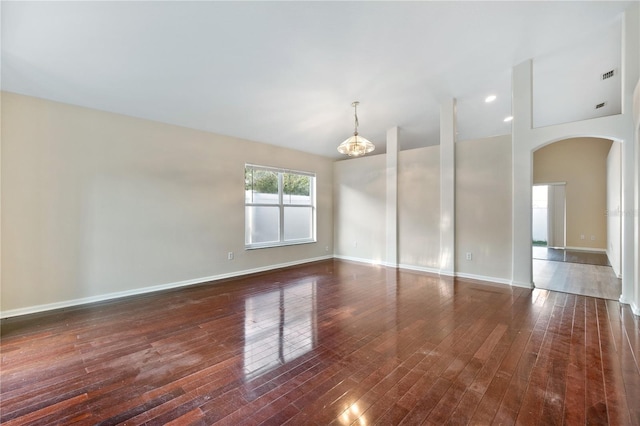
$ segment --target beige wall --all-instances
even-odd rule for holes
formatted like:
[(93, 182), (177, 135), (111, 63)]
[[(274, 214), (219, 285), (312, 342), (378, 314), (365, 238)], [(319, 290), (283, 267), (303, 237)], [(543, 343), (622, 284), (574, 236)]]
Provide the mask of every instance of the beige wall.
[[(2, 93), (2, 312), (17, 310), (138, 291), (155, 286), (234, 274), (327, 256), (333, 251), (332, 190), (332, 161), (326, 158), (215, 134), (7, 93)], [(245, 162), (310, 171), (317, 173), (318, 243), (260, 250), (244, 251), (244, 217), (243, 170)], [(228, 251), (235, 252), (235, 260), (227, 260)]]
[(384, 262), (386, 254), (386, 155), (375, 155), (334, 162), (334, 225), (335, 255), (342, 258), (380, 263)]
[[(455, 232), (456, 248), (456, 273), (503, 279), (507, 281), (511, 279), (511, 205), (512, 201), (511, 168), (511, 137), (507, 135), (479, 140), (460, 141), (455, 144), (456, 154), (456, 194), (455, 198), (456, 224)], [(467, 252), (472, 253), (472, 260), (466, 260), (465, 256)]]
[[(511, 282), (511, 140), (509, 136), (492, 138), (456, 143), (456, 275), (466, 276), (503, 282)], [(336, 162), (334, 166), (334, 212), (336, 257), (372, 262), (384, 262), (386, 238), (385, 230), (386, 164), (384, 154)], [(398, 171), (398, 243), (399, 263), (401, 267), (438, 272), (440, 265), (440, 147), (434, 146), (399, 152)], [(463, 260), (467, 251), (474, 253), (471, 261)]]
[(407, 265), (430, 269), (439, 269), (440, 262), (440, 147), (435, 145), (430, 147), (401, 151), (399, 155), (398, 176), (398, 252), (400, 265)]
[[(573, 138), (557, 142), (546, 146), (534, 152), (533, 161), (533, 184), (540, 184), (558, 182), (566, 182), (566, 247), (597, 249), (605, 250), (607, 246), (606, 200), (607, 164), (607, 157), (613, 141), (599, 138)], [(583, 234), (585, 239), (580, 239)]]
[[(376, 263), (385, 262), (386, 244), (386, 154), (334, 162), (334, 193), (335, 253), (337, 257)], [(439, 266), (439, 226), (440, 222), (439, 193), (439, 146), (428, 147), (399, 152), (398, 163), (398, 257), (400, 266), (436, 270)]]

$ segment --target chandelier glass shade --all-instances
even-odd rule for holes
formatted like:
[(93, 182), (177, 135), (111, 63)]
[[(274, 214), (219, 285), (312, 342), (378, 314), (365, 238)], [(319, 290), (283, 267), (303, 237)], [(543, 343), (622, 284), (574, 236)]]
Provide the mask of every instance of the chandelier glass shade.
[(351, 157), (358, 157), (374, 151), (375, 147), (373, 143), (358, 134), (358, 127), (357, 106), (360, 102), (356, 101), (351, 104), (354, 107), (355, 125), (354, 135), (342, 142), (337, 149), (339, 153), (347, 155)]

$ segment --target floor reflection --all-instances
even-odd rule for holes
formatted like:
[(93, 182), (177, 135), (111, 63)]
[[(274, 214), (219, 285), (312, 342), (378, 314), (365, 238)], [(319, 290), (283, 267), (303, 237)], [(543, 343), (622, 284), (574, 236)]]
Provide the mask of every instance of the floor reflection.
[(244, 346), (244, 374), (247, 379), (253, 379), (308, 352), (313, 349), (316, 343), (316, 283), (312, 281), (298, 284), (248, 298), (245, 303)]

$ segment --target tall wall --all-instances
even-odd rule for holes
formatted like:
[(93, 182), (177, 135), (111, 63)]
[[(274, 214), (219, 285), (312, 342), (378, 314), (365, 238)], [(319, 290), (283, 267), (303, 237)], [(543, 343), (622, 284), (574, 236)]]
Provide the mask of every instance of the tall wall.
[[(455, 275), (507, 283), (511, 280), (511, 141), (509, 135), (456, 143), (455, 206)], [(335, 254), (339, 258), (382, 263), (385, 251), (385, 154), (340, 161), (334, 164)], [(440, 158), (438, 146), (400, 151), (398, 169), (398, 250), (400, 267), (439, 273), (441, 255), (440, 232), (442, 217), (440, 213)], [(464, 260), (467, 250), (473, 253), (471, 261)]]
[(439, 145), (429, 147), (400, 151), (398, 170), (398, 240), (399, 264), (422, 268), (437, 271), (440, 265), (440, 163)]
[[(8, 93), (2, 93), (2, 248), (2, 315), (22, 313), (207, 280), (330, 256), (333, 250), (332, 160), (326, 158), (239, 139)], [(256, 250), (244, 250), (244, 162), (309, 171), (317, 173), (317, 243)], [(227, 260), (228, 251), (234, 251), (234, 260)]]
[(607, 224), (606, 220), (607, 200), (606, 194), (607, 184), (607, 156), (612, 144), (611, 140), (595, 138), (573, 138), (560, 141), (546, 146), (534, 152), (533, 159), (533, 184), (541, 184), (559, 182), (566, 182), (566, 247), (571, 248), (577, 248), (605, 250), (607, 246)]
[[(511, 279), (511, 179), (511, 139), (509, 135), (477, 140), (456, 142), (456, 270), (458, 275), (480, 276), (507, 281)], [(466, 259), (466, 253), (471, 253), (471, 260)]]
[(375, 155), (349, 160), (334, 162), (334, 228), (335, 254), (347, 259), (380, 263), (384, 262), (386, 253), (386, 160), (385, 155)]

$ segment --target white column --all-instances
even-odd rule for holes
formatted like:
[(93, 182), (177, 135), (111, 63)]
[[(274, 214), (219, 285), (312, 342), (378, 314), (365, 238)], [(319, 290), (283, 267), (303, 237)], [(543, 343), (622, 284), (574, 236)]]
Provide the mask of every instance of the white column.
[(634, 221), (635, 225), (634, 238), (634, 248), (635, 252), (634, 261), (634, 275), (633, 280), (635, 287), (633, 298), (631, 305), (634, 314), (640, 316), (640, 215), (640, 128), (640, 80), (635, 91), (638, 109), (635, 113), (635, 124), (636, 128), (635, 135), (635, 148), (636, 152), (635, 171), (635, 198)]
[(636, 190), (637, 181), (636, 174), (636, 126), (634, 122), (633, 109), (634, 90), (637, 86), (640, 75), (640, 64), (638, 52), (640, 51), (640, 7), (637, 3), (625, 11), (623, 26), (623, 55), (622, 59), (623, 79), (623, 113), (629, 117), (629, 130), (622, 145), (622, 238), (622, 293), (620, 298), (621, 302), (630, 304), (638, 310), (636, 295), (640, 290), (640, 284), (637, 279), (638, 256), (636, 243), (638, 236), (634, 215), (637, 215)]
[(398, 199), (398, 185), (397, 180), (398, 168), (399, 138), (399, 130), (397, 126), (387, 130), (386, 177), (386, 262), (387, 266), (398, 267), (398, 223), (397, 219)]
[(455, 144), (456, 122), (456, 100), (452, 97), (441, 104), (440, 115), (440, 234), (440, 273), (444, 275), (453, 276), (455, 272)]
[(512, 87), (512, 111), (514, 119), (512, 126), (512, 180), (513, 184), (512, 215), (512, 285), (523, 287), (532, 288), (532, 214), (531, 210), (532, 184), (532, 153), (527, 141), (532, 128), (532, 62), (528, 60), (513, 68)]

